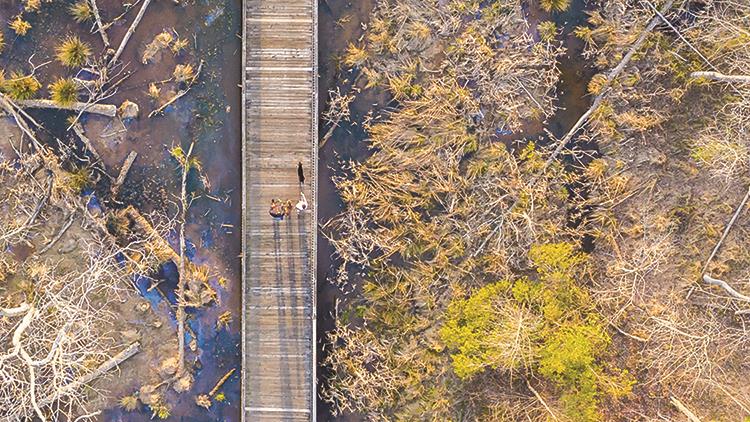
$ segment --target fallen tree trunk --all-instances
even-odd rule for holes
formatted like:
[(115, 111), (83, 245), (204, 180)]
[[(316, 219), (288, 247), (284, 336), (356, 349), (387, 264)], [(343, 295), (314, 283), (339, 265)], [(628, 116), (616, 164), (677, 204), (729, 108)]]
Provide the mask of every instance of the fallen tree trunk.
[(53, 403), (73, 391), (81, 387), (90, 383), (121, 364), (128, 359), (136, 354), (140, 351), (140, 342), (135, 342), (119, 353), (100, 365), (97, 369), (63, 386), (54, 394), (39, 401), (38, 402), (39, 407), (45, 407)]
[(149, 239), (151, 243), (150, 247), (161, 262), (165, 262), (171, 260), (175, 263), (179, 262), (180, 257), (172, 248), (166, 240), (161, 236), (141, 213), (131, 205), (117, 212), (121, 216), (125, 217), (132, 222), (136, 230)]
[(26, 313), (30, 308), (29, 304), (23, 303), (17, 307), (11, 308), (0, 308), (0, 317), (15, 317), (20, 316)]
[(110, 43), (106, 32), (103, 26), (96, 0), (89, 0), (98, 30), (100, 34), (106, 50), (110, 48)]
[(579, 119), (561, 140), (557, 141), (558, 143), (554, 151), (548, 158), (540, 172), (537, 173), (537, 177), (548, 168), (556, 158), (562, 151), (567, 143), (571, 141), (574, 135), (578, 132), (601, 105), (604, 99), (610, 90), (612, 82), (623, 72), (636, 53), (645, 42), (648, 36), (659, 23), (662, 15), (670, 9), (674, 1), (670, 0), (662, 7), (661, 12), (657, 12), (657, 16), (653, 17), (634, 44), (631, 45), (627, 52), (618, 65), (609, 72), (605, 83), (600, 93), (595, 98), (591, 106)]
[(103, 104), (92, 104), (80, 102), (75, 102), (67, 106), (63, 106), (56, 103), (51, 100), (39, 99), (34, 99), (32, 100), (17, 100), (16, 103), (19, 107), (26, 108), (38, 108), (64, 110), (89, 113), (102, 115), (110, 117), (115, 117), (117, 114), (117, 108), (115, 105)]
[(722, 280), (713, 278), (705, 273), (703, 276), (703, 281), (708, 284), (718, 286), (724, 290), (731, 296), (736, 299), (747, 302), (750, 302), (750, 297), (747, 296), (740, 293), (733, 288), (726, 282)]
[(18, 105), (0, 92), (0, 107), (15, 119), (17, 125), (26, 136), (29, 137), (36, 150), (41, 150), (42, 146), (36, 137), (32, 129), (28, 125), (21, 115), (23, 111)]
[(117, 50), (107, 66), (111, 67), (115, 64), (124, 50), (129, 40), (135, 31), (145, 13), (145, 12), (151, 1), (152, 0), (145, 0), (133, 22), (126, 33)]
[(701, 78), (730, 83), (737, 83), (750, 84), (750, 75), (726, 75), (718, 72), (710, 71), (698, 71), (691, 73), (691, 77), (696, 79)]
[(709, 257), (705, 263), (702, 270), (702, 274), (705, 274), (710, 264), (716, 255), (731, 229), (735, 223), (739, 216), (741, 212), (745, 207), (747, 203), (750, 198), (750, 185), (747, 192), (740, 203), (737, 207), (732, 217), (726, 226), (719, 240), (713, 249)]
[(116, 198), (119, 192), (119, 191), (125, 180), (133, 163), (137, 157), (138, 154), (134, 151), (131, 151), (125, 160), (122, 166), (119, 174), (111, 190), (112, 196)]
[(683, 404), (675, 397), (671, 395), (670, 401), (677, 409), (687, 417), (690, 422), (701, 422), (701, 420), (688, 408)]
[(76, 123), (73, 127), (73, 129), (76, 134), (89, 151), (94, 157), (97, 161), (104, 165), (100, 155), (89, 138), (86, 136), (80, 123)]

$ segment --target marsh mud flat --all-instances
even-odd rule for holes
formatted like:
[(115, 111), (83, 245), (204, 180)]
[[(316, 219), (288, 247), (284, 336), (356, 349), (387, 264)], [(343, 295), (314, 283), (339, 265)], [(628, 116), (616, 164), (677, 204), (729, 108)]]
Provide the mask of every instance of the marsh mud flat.
[[(193, 154), (200, 162), (200, 172), (190, 172), (188, 180), (189, 189), (196, 192), (189, 209), (186, 228), (187, 256), (193, 263), (209, 268), (208, 284), (218, 293), (213, 304), (199, 309), (188, 308), (188, 364), (196, 379), (189, 391), (179, 394), (170, 389), (165, 398), (173, 420), (192, 421), (236, 421), (240, 414), (240, 302), (241, 140), (240, 117), (241, 41), (240, 37), (241, 1), (215, 1), (180, 2), (158, 1), (151, 3), (120, 58), (132, 75), (119, 86), (116, 94), (102, 102), (119, 106), (126, 100), (139, 104), (140, 112), (136, 119), (121, 119), (85, 114), (80, 119), (83, 131), (97, 151), (108, 174), (115, 179), (128, 154), (135, 151), (138, 155), (116, 199), (106, 204), (110, 209), (123, 209), (131, 205), (145, 215), (156, 212), (173, 217), (178, 213), (180, 171), (178, 163), (170, 154), (171, 147), (182, 145), (186, 149), (195, 142)], [(35, 76), (43, 87), (35, 97), (48, 98), (46, 87), (59, 77), (74, 75), (54, 60), (56, 46), (70, 33), (91, 45), (95, 57), (103, 51), (101, 36), (89, 32), (91, 22), (76, 24), (67, 12), (72, 2), (43, 3), (39, 12), (23, 14), (32, 27), (25, 36), (17, 36), (3, 24), (6, 46), (0, 55), (0, 69), (29, 73), (31, 59), (35, 66), (51, 61), (35, 71)], [(108, 409), (98, 418), (103, 421), (147, 421), (153, 416), (146, 405), (129, 413), (117, 407), (116, 399), (134, 393), (155, 374), (161, 362), (134, 359), (122, 365), (120, 375), (108, 384)], [(139, 279), (136, 283), (142, 298), (147, 300), (153, 311), (173, 329), (176, 325), (174, 310), (177, 267), (167, 263), (157, 275), (158, 289), (149, 289), (148, 280)], [(29, 114), (44, 128), (37, 131), (39, 138), (56, 150), (60, 144), (75, 146), (76, 156), (85, 157), (85, 147), (65, 121), (76, 113), (28, 109)], [(126, 14), (107, 30), (111, 45), (118, 46), (140, 7), (140, 2), (127, 8), (118, 0), (97, 1), (103, 21), (108, 22), (127, 10)], [(189, 93), (166, 108), (162, 114), (150, 118), (148, 114), (177, 93), (177, 85), (168, 83), (177, 64), (190, 64), (197, 69), (201, 60), (203, 64), (199, 77)], [(147, 46), (164, 31), (188, 42), (186, 48), (177, 56), (166, 48), (149, 55), (148, 64), (142, 63)], [(208, 393), (231, 368), (237, 369), (222, 386), (223, 400), (214, 400), (209, 410), (196, 406), (196, 395)], [(6, 139), (18, 139), (18, 130), (10, 118), (2, 117), (0, 123), (3, 153), (10, 155)], [(20, 2), (3, 0), (0, 4), (0, 22), (8, 22), (24, 10)], [(84, 191), (91, 204), (106, 196), (111, 183), (100, 177), (98, 182)], [(163, 344), (177, 339), (150, 332), (144, 344)], [(178, 233), (174, 230), (166, 236), (173, 249), (178, 250)], [(162, 91), (155, 100), (148, 92), (150, 83), (156, 83)], [(218, 326), (219, 315), (232, 316), (228, 325)]]
[[(353, 2), (345, 0), (319, 0), (319, 74), (319, 110), (324, 114), (328, 107), (330, 90), (337, 90), (342, 94), (356, 94), (350, 105), (350, 117), (339, 122), (330, 139), (320, 150), (319, 181), (319, 222), (322, 226), (343, 210), (343, 205), (332, 179), (343, 174), (345, 162), (366, 160), (370, 155), (367, 132), (360, 123), (369, 118), (387, 113), (388, 108), (396, 105), (388, 92), (379, 88), (363, 89), (364, 83), (358, 83), (359, 89), (352, 86), (360, 72), (347, 69), (342, 60), (350, 43), (357, 44), (362, 38), (377, 0)], [(557, 86), (556, 113), (545, 122), (528, 121), (518, 133), (499, 134), (495, 140), (505, 143), (509, 148), (518, 149), (524, 146), (513, 141), (520, 139), (524, 142), (533, 140), (545, 145), (552, 142), (546, 129), (557, 138), (562, 137), (588, 108), (591, 101), (587, 93), (587, 84), (596, 72), (581, 56), (584, 45), (573, 33), (575, 27), (586, 25), (587, 11), (590, 6), (586, 0), (573, 0), (567, 12), (551, 14), (538, 9), (536, 2), (524, 2), (523, 6), (532, 36), (538, 39), (535, 28), (538, 23), (545, 20), (553, 20), (559, 28), (558, 39), (562, 41), (566, 49), (565, 55), (559, 58), (560, 79)], [(318, 237), (318, 362), (324, 362), (326, 354), (326, 334), (335, 327), (338, 309), (358, 295), (358, 284), (353, 282), (350, 291), (345, 291), (333, 281), (338, 269), (334, 248), (320, 231)], [(366, 420), (365, 415), (349, 414), (333, 417), (327, 404), (319, 399), (317, 408), (319, 420), (355, 421)], [(587, 143), (574, 138), (569, 146), (585, 151), (584, 161), (598, 154), (596, 145)], [(321, 114), (319, 132), (321, 140), (332, 128)], [(325, 385), (328, 370), (322, 366), (319, 371), (318, 385)], [(357, 280), (356, 274), (349, 274), (350, 280)]]

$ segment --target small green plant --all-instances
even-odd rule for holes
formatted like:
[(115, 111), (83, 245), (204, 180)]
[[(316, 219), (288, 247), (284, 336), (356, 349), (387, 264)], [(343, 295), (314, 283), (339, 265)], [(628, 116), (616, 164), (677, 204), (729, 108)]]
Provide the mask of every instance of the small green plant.
[(18, 100), (25, 100), (33, 98), (34, 96), (41, 87), (41, 85), (37, 79), (33, 76), (20, 74), (16, 72), (12, 72), (9, 79), (5, 79), (0, 87), (3, 92), (13, 99)]
[(542, 9), (548, 12), (561, 12), (566, 10), (569, 8), (571, 1), (569, 0), (540, 0), (540, 5)]
[(81, 0), (69, 6), (68, 11), (69, 13), (77, 23), (82, 23), (91, 20), (94, 16), (93, 11), (90, 4), (87, 0)]
[(78, 99), (78, 88), (75, 82), (71, 79), (63, 79), (61, 78), (49, 86), (50, 95), (52, 100), (57, 104), (64, 107), (71, 105)]
[(186, 154), (181, 146), (176, 146), (170, 149), (170, 154), (179, 162), (181, 166), (187, 166), (188, 169), (193, 168), (197, 169), (199, 172), (202, 168), (202, 164), (198, 158), (193, 156), (186, 160)]
[(591, 79), (588, 84), (587, 89), (589, 94), (597, 95), (601, 93), (607, 85), (607, 77), (602, 74), (595, 74)]
[(186, 49), (189, 44), (189, 42), (187, 39), (179, 38), (170, 46), (170, 48), (174, 55), (179, 55), (183, 50), (187, 50)]
[(91, 49), (89, 45), (81, 40), (76, 36), (69, 36), (61, 45), (56, 48), (56, 57), (59, 62), (68, 67), (79, 67), (84, 65), (91, 54)]
[(151, 420), (152, 419), (156, 418), (161, 419), (167, 419), (171, 414), (171, 410), (162, 400), (157, 402), (150, 405), (152, 412)]
[(138, 398), (134, 395), (130, 395), (128, 396), (124, 396), (119, 399), (119, 405), (122, 409), (126, 411), (131, 412), (137, 409), (138, 405)]
[(40, 10), (41, 8), (41, 0), (26, 0), (24, 3), (24, 10), (28, 12), (35, 12)]
[(5, 45), (4, 35), (1, 29), (0, 32), (0, 51), (1, 53)]
[(22, 36), (26, 35), (31, 28), (32, 27), (30, 23), (22, 19), (23, 18), (19, 15), (9, 24), (10, 28), (14, 30), (17, 35)]
[(555, 23), (551, 21), (544, 21), (537, 24), (537, 29), (541, 40), (548, 43), (554, 41), (556, 37), (557, 33), (557, 27)]
[(85, 188), (91, 184), (91, 172), (89, 168), (85, 167), (80, 168), (73, 171), (74, 172), (67, 173), (67, 176), (64, 181), (65, 185), (69, 189), (74, 192), (81, 192)]
[(191, 64), (178, 64), (175, 68), (173, 74), (176, 82), (181, 83), (189, 81), (193, 79), (195, 75), (195, 72)]
[(215, 398), (216, 401), (220, 402), (224, 402), (226, 399), (225, 395), (223, 392), (219, 392), (221, 393), (216, 394), (214, 398)]
[(356, 67), (362, 65), (368, 58), (368, 53), (366, 49), (358, 47), (354, 44), (350, 43), (347, 49), (346, 53), (344, 57), (344, 62), (347, 66), (352, 67)]

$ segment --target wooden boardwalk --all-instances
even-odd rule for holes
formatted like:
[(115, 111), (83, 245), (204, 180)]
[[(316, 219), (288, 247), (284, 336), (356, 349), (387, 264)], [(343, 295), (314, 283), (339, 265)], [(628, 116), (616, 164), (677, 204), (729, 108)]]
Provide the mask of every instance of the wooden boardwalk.
[[(243, 421), (315, 421), (315, 378), (315, 304), (316, 280), (315, 275), (317, 212), (316, 196), (317, 152), (317, 0), (244, 0), (244, 10), (243, 159)], [(269, 215), (270, 201), (275, 198), (297, 202), (301, 188), (308, 199), (310, 211), (276, 222)], [(303, 187), (297, 182), (297, 162), (302, 162), (306, 178)]]

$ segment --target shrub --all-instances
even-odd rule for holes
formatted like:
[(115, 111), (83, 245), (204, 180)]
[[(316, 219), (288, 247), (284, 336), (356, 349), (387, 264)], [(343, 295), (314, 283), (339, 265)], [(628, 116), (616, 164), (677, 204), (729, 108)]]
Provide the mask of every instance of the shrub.
[(178, 55), (189, 46), (189, 41), (186, 39), (178, 38), (178, 39), (174, 41), (170, 48), (174, 55)]
[(603, 91), (607, 84), (607, 77), (602, 74), (597, 74), (592, 77), (587, 86), (587, 90), (589, 94), (598, 95)]
[(527, 306), (509, 300), (510, 282), (502, 281), (483, 287), (466, 299), (455, 300), (449, 305), (446, 321), (440, 333), (447, 347), (455, 351), (452, 355), (454, 373), (463, 379), (467, 379), (488, 367), (513, 371), (532, 366), (535, 344), (537, 339), (541, 321)]
[(63, 107), (68, 106), (78, 100), (78, 88), (74, 80), (61, 78), (49, 86), (49, 89), (52, 101)]
[(89, 45), (75, 36), (69, 36), (61, 45), (56, 48), (56, 57), (59, 62), (68, 67), (79, 67), (84, 65), (91, 54), (91, 49)]
[(453, 371), (458, 377), (465, 380), (489, 368), (512, 371), (531, 370), (542, 376), (558, 394), (558, 398), (564, 412), (571, 420), (588, 422), (600, 420), (599, 402), (605, 398), (619, 398), (629, 393), (634, 381), (625, 371), (612, 376), (599, 365), (611, 341), (585, 289), (579, 287), (576, 278), (585, 262), (584, 256), (576, 251), (571, 243), (534, 244), (527, 255), (537, 270), (538, 280), (523, 279), (493, 283), (479, 289), (466, 299), (455, 299), (449, 305), (440, 335), (451, 354)]
[(30, 12), (35, 12), (40, 10), (41, 8), (41, 0), (26, 0), (24, 3), (24, 10)]
[(557, 275), (571, 277), (574, 269), (583, 263), (585, 259), (583, 255), (574, 251), (574, 247), (570, 243), (562, 242), (560, 243), (540, 244), (532, 246), (528, 254), (529, 258), (537, 268), (537, 270), (542, 276)]

